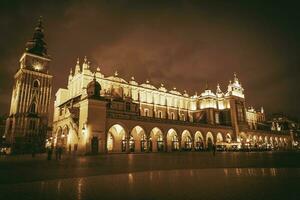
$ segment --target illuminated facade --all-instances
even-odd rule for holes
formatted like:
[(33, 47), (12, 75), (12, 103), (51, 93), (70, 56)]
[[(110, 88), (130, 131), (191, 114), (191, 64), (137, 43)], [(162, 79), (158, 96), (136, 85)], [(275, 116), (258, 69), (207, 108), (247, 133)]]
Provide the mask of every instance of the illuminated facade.
[(232, 82), (230, 81), (226, 92), (222, 92), (219, 84), (214, 92), (207, 87), (204, 92), (199, 95), (189, 96), (186, 92), (182, 93), (175, 88), (167, 90), (162, 83), (158, 88), (152, 85), (148, 80), (144, 83), (138, 85), (133, 76), (129, 82), (121, 78), (117, 72), (112, 76), (104, 76), (101, 72), (99, 67), (93, 71), (88, 61), (85, 57), (82, 66), (78, 58), (74, 71), (70, 71), (67, 88), (61, 88), (57, 91), (54, 109), (53, 134), (48, 140), (49, 145), (63, 146), (67, 151), (83, 153), (136, 152), (149, 152), (183, 150), (201, 150), (211, 148), (213, 144), (230, 148), (236, 147), (240, 148), (253, 147), (263, 149), (272, 148), (289, 148), (291, 141), (290, 135), (279, 132), (257, 130), (257, 124), (265, 120), (264, 113), (246, 109), (245, 102), (244, 89), (235, 74)]
[(41, 18), (34, 32), (33, 37), (26, 45), (26, 49), (19, 61), (19, 68), (14, 77), (15, 80), (12, 93), (10, 112), (9, 116), (6, 121), (5, 136), (8, 143), (12, 144), (13, 150), (16, 152), (32, 151), (33, 148), (38, 151), (44, 148), (48, 125), (48, 116), (52, 86), (52, 75), (48, 74), (49, 64), (51, 60), (47, 53), (46, 43), (44, 41), (44, 36)]

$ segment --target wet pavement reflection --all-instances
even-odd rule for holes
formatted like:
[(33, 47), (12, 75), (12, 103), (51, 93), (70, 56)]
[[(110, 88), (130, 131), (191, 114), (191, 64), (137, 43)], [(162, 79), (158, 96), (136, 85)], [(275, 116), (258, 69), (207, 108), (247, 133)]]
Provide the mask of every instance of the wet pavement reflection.
[(13, 184), (0, 185), (0, 199), (71, 199), (75, 200), (92, 199), (141, 199), (145, 200), (164, 199), (170, 199), (174, 200), (179, 199), (299, 199), (300, 193), (298, 189), (300, 178), (300, 168), (217, 168), (213, 169), (192, 169), (164, 170), (116, 174), (62, 179)]

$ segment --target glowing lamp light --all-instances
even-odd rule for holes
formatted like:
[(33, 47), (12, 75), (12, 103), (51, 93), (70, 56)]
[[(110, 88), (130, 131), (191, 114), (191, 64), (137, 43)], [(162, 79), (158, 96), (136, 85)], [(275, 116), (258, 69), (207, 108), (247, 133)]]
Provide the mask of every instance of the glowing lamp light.
[(84, 123), (82, 130), (82, 134), (85, 135), (86, 133), (86, 126), (85, 128), (86, 125)]

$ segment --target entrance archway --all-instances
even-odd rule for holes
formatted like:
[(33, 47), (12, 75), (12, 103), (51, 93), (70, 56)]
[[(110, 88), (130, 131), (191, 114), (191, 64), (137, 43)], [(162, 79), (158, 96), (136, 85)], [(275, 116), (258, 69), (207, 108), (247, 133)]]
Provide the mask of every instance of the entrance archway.
[(163, 134), (161, 130), (158, 128), (156, 127), (152, 129), (150, 133), (150, 137), (148, 141), (149, 147), (149, 151), (156, 152), (160, 152), (164, 151), (164, 145)]
[(112, 126), (111, 127), (108, 131), (107, 136), (107, 148), (108, 152), (125, 152), (127, 147), (127, 142), (125, 129), (121, 126), (122, 125), (116, 124)]
[(182, 133), (181, 140), (181, 147), (184, 149), (182, 150), (188, 151), (192, 150), (192, 138), (190, 132), (188, 130), (184, 130)]
[(195, 134), (194, 141), (195, 139), (195, 150), (199, 151), (204, 150), (204, 140), (201, 132), (199, 131), (198, 130)]
[(214, 139), (212, 133), (210, 132), (209, 131), (206, 135), (206, 144), (207, 150), (212, 150), (213, 148), (214, 143)]
[(226, 136), (226, 141), (227, 143), (231, 143), (232, 139), (230, 133), (227, 133)]
[(136, 126), (132, 129), (131, 134), (132, 138), (133, 137), (135, 149), (136, 152), (143, 152), (147, 150), (147, 142), (146, 133), (142, 127), (140, 126)]
[(217, 133), (216, 142), (216, 143), (220, 143), (223, 142), (223, 137), (221, 133)]
[(177, 132), (173, 129), (171, 127), (167, 133), (167, 147), (168, 151), (174, 151), (179, 150), (179, 142)]

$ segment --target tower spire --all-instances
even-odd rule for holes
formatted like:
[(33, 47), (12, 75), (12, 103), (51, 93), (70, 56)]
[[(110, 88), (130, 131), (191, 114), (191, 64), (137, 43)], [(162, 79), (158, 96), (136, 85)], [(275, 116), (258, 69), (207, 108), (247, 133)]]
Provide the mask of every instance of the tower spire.
[(35, 28), (32, 39), (26, 43), (26, 52), (34, 54), (41, 56), (48, 57), (47, 50), (47, 46), (44, 40), (44, 30), (42, 21), (42, 16), (40, 16), (38, 20), (37, 26)]

